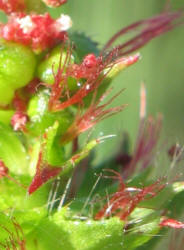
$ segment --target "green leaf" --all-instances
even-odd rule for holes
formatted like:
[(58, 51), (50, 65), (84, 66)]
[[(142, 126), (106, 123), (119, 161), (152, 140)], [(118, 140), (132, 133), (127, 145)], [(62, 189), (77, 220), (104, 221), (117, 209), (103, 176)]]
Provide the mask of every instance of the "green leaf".
[(123, 243), (123, 222), (116, 218), (111, 218), (107, 220), (102, 221), (98, 221), (90, 220), (82, 221), (79, 219), (73, 219), (70, 217), (72, 216), (68, 217), (63, 214), (63, 210), (60, 211), (62, 212), (58, 212), (46, 219), (42, 220), (38, 227), (35, 228), (34, 232), (31, 233), (28, 238), (29, 249), (34, 249), (32, 244), (36, 240), (40, 250), (49, 250), (53, 249), (58, 250), (64, 249), (71, 250), (99, 250), (112, 249), (121, 250)]
[(70, 33), (69, 36), (72, 42), (74, 42), (74, 43), (76, 47), (75, 49), (81, 61), (83, 58), (83, 57), (90, 53), (94, 53), (96, 56), (99, 55), (98, 43), (94, 41), (89, 37), (84, 34), (85, 33), (73, 32), (74, 33)]
[(43, 206), (46, 208), (47, 204), (48, 196), (51, 186), (50, 182), (49, 184), (44, 185), (36, 192), (31, 196), (28, 196), (27, 188), (26, 187), (30, 184), (31, 180), (30, 176), (24, 176), (18, 177), (14, 175), (10, 176), (17, 182), (15, 183), (12, 179), (10, 180), (5, 177), (0, 179), (0, 206), (1, 210), (8, 211), (13, 209), (13, 211), (16, 210), (26, 210), (36, 208)]

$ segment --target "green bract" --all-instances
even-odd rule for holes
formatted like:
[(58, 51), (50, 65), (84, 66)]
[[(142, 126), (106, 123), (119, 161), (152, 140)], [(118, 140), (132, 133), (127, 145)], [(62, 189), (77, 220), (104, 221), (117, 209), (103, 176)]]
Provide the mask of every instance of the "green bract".
[(58, 135), (60, 135), (65, 132), (67, 128), (68, 128), (72, 121), (72, 114), (68, 111), (63, 111), (54, 113), (49, 111), (48, 108), (49, 94), (49, 90), (45, 89), (37, 93), (30, 101), (28, 107), (27, 113), (30, 119), (30, 124), (29, 122), (28, 126), (31, 132), (35, 135), (39, 135), (44, 133), (46, 129), (53, 125), (55, 121), (59, 121)]
[(32, 51), (28, 48), (22, 45), (16, 43), (8, 42), (5, 41), (1, 39), (0, 42), (0, 105), (6, 105), (10, 103), (13, 97), (14, 93), (15, 90), (24, 86), (29, 83), (30, 79), (31, 81), (34, 76), (34, 74), (36, 63), (36, 59)]
[[(58, 46), (52, 50), (48, 57), (39, 64), (37, 74), (40, 79), (45, 83), (49, 84), (53, 84), (54, 82), (54, 74), (57, 74), (59, 67), (60, 61), (61, 59), (61, 70), (63, 66), (64, 68), (64, 74), (67, 66), (67, 63), (65, 62), (67, 54), (67, 52), (65, 49), (61, 49), (61, 46)], [(68, 77), (67, 80), (67, 85), (70, 91), (75, 91), (77, 88), (78, 90), (77, 82), (74, 78), (70, 77)], [(77, 61), (78, 61), (76, 54), (73, 53), (70, 57), (69, 62), (69, 64), (73, 64)], [(65, 63), (66, 65), (66, 66), (64, 65)]]

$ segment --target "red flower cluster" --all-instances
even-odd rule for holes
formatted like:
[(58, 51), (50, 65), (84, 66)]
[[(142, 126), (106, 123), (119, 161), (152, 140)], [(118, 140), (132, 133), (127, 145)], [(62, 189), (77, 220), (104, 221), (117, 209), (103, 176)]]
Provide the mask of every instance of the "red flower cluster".
[(23, 11), (25, 8), (24, 0), (0, 0), (0, 9), (7, 13), (8, 14), (15, 12)]
[(0, 29), (0, 36), (6, 40), (12, 41), (26, 45), (31, 47), (35, 52), (39, 52), (45, 49), (49, 48), (53, 46), (59, 42), (65, 41), (67, 39), (67, 35), (66, 31), (71, 25), (71, 21), (69, 17), (61, 14), (61, 17), (55, 20), (47, 13), (43, 15), (38, 15), (34, 14), (28, 15), (22, 13), (16, 14), (10, 16), (7, 24), (1, 24)]

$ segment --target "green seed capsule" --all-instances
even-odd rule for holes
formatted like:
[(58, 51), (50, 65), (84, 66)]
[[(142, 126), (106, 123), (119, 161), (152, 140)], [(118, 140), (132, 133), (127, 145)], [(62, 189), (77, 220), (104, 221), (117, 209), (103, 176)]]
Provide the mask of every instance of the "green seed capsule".
[(33, 78), (36, 64), (36, 59), (32, 51), (28, 48), (19, 44), (14, 43), (10, 42), (7, 42), (1, 39), (0, 42), (0, 105), (5, 105), (10, 103), (13, 97), (14, 90), (24, 86), (29, 83), (29, 81)]
[[(53, 84), (54, 83), (54, 74), (57, 74), (58, 68), (59, 68), (60, 60), (61, 58), (61, 68), (62, 68), (65, 62), (67, 54), (66, 50), (61, 50), (61, 49), (60, 45), (52, 50), (49, 56), (49, 57), (44, 60), (39, 64), (37, 74), (40, 79), (45, 83), (49, 84)], [(69, 77), (68, 80), (68, 86), (70, 91), (76, 91), (78, 88), (76, 79)], [(73, 53), (71, 56), (70, 60), (70, 64), (74, 64), (77, 60), (78, 62), (77, 56)], [(64, 71), (65, 73), (65, 69), (64, 67)]]
[(28, 107), (27, 113), (30, 119), (30, 123), (28, 124), (28, 128), (33, 135), (39, 135), (44, 133), (46, 129), (53, 125), (55, 121), (59, 121), (58, 135), (60, 135), (64, 133), (70, 125), (73, 119), (72, 114), (68, 111), (63, 111), (55, 113), (49, 111), (48, 108), (49, 94), (49, 90), (46, 89), (41, 91), (30, 100)]

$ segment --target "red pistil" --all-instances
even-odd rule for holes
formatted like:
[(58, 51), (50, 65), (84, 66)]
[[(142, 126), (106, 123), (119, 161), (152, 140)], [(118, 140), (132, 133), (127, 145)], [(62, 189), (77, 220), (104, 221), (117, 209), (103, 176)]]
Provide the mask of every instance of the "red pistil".
[[(121, 111), (122, 111), (125, 106), (124, 104), (120, 106), (107, 109), (104, 108), (111, 103), (122, 91), (121, 91), (110, 99), (108, 102), (102, 105), (99, 105), (100, 103), (105, 97), (107, 93), (106, 93), (96, 102), (92, 102), (90, 106), (85, 112), (85, 113), (80, 115), (80, 114), (77, 115), (75, 120), (63, 136), (61, 140), (62, 143), (66, 143), (76, 138), (79, 134), (84, 132), (96, 125), (96, 124), (102, 120), (107, 118)], [(94, 95), (94, 100), (96, 96), (97, 95)]]
[(124, 172), (124, 177), (127, 177), (126, 178), (131, 175), (135, 171), (139, 164), (140, 169), (145, 169), (151, 162), (153, 158), (156, 146), (157, 146), (160, 135), (161, 129), (161, 122), (162, 120), (160, 116), (155, 120), (151, 117), (148, 118), (148, 120), (142, 119), (139, 127), (138, 134), (134, 151), (132, 158), (130, 162), (126, 167), (125, 171)]
[[(85, 57), (80, 65), (75, 64), (71, 65), (66, 61), (69, 59), (66, 59), (64, 65), (60, 68), (55, 76), (55, 81), (51, 88), (52, 88), (51, 97), (49, 103), (49, 109), (56, 112), (64, 109), (70, 106), (75, 104), (79, 104), (83, 103), (83, 99), (90, 93), (98, 89), (98, 88), (103, 81), (108, 75), (113, 68), (113, 66), (119, 68), (129, 66), (133, 64), (138, 61), (139, 55), (130, 56), (119, 59), (114, 61), (114, 58), (118, 52), (115, 48), (106, 58), (101, 56), (97, 57), (93, 54), (90, 54)], [(63, 93), (67, 88), (67, 81), (68, 77), (72, 77), (78, 79), (86, 80), (85, 82), (74, 95), (70, 97), (68, 93), (67, 95), (68, 99), (66, 101), (60, 102), (59, 98), (63, 97)], [(71, 55), (70, 49), (66, 58), (70, 58), (70, 53)], [(66, 73), (64, 73), (64, 69), (66, 69)]]
[(165, 13), (161, 15), (148, 19), (142, 20), (132, 24), (129, 26), (122, 29), (113, 36), (106, 44), (103, 49), (103, 53), (104, 52), (110, 49), (113, 44), (117, 41), (117, 39), (124, 35), (124, 34), (132, 32), (136, 32), (135, 36), (131, 39), (124, 43), (118, 46), (119, 52), (118, 56), (120, 56), (128, 54), (142, 47), (146, 44), (151, 40), (156, 37), (171, 30), (182, 23), (181, 18), (183, 17), (183, 13), (181, 12), (174, 12), (172, 13)]
[(138, 205), (141, 202), (145, 200), (150, 199), (156, 196), (165, 186), (165, 184), (162, 184), (160, 179), (151, 185), (148, 186), (143, 188), (127, 187), (126, 186), (123, 182), (121, 177), (120, 174), (115, 172), (118, 180), (120, 181), (120, 183), (118, 191), (112, 195), (112, 197), (106, 205), (95, 215), (95, 219), (99, 220), (103, 218), (109, 217), (112, 214), (119, 217), (122, 220), (127, 220), (128, 217)]

